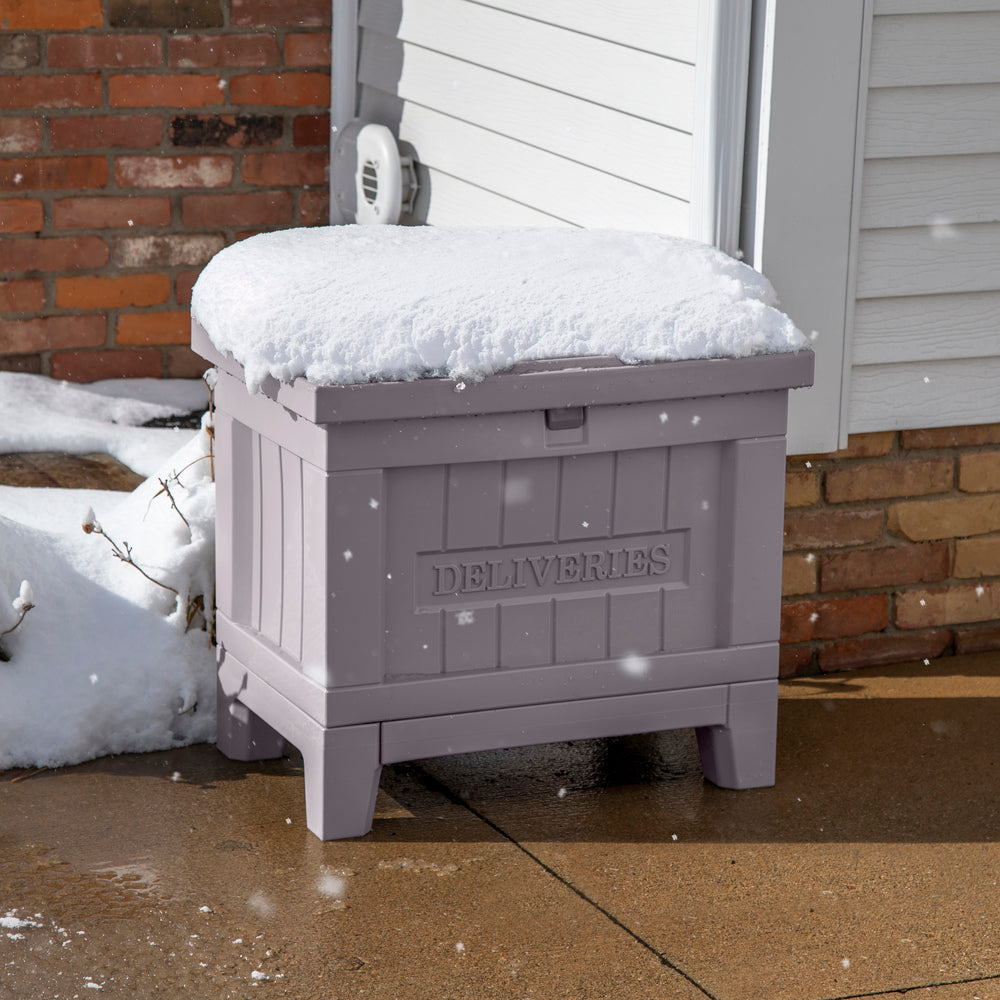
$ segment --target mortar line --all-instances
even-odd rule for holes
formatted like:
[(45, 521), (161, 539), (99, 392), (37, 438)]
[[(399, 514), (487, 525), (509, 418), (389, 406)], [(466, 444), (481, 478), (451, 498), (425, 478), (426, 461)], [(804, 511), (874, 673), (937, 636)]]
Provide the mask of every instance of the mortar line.
[(417, 771), (428, 788), (445, 796), (449, 801), (466, 809), (482, 822), (512, 844), (559, 883), (570, 890), (649, 952), (663, 965), (675, 972), (691, 984), (709, 1000), (720, 1000), (691, 976), (605, 908), (594, 900), (518, 841), (492, 820), (431, 775), (420, 765), (412, 763), (412, 767)]

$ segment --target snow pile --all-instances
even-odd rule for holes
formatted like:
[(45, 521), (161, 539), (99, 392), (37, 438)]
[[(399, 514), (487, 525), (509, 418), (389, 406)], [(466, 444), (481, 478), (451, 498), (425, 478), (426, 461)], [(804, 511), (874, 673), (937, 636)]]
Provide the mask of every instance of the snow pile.
[(57, 451), (77, 453), (108, 452), (143, 476), (152, 474), (187, 438), (172, 429), (139, 428), (140, 424), (207, 408), (207, 389), (201, 380), (114, 379), (84, 385), (50, 380), (36, 375), (0, 372), (0, 450), (4, 453), (42, 451)]
[[(210, 617), (214, 574), (214, 486), (210, 473), (208, 436), (204, 428), (197, 433), (134, 429), (132, 448), (150, 460), (165, 433), (182, 446), (132, 494), (92, 491), (0, 488), (0, 633), (21, 624), (0, 638), (0, 768), (67, 765), (110, 753), (147, 751), (214, 739), (215, 659), (196, 598), (202, 595)], [(78, 440), (78, 426), (65, 418), (55, 419), (49, 397), (66, 391), (41, 379), (34, 391), (41, 422), (51, 421), (52, 447), (63, 450)], [(137, 565), (129, 565), (114, 556), (111, 541)], [(0, 439), (0, 451), (8, 450), (9, 423)]]
[(592, 355), (616, 356), (626, 363), (792, 352), (808, 346), (789, 318), (777, 310), (775, 293), (762, 274), (706, 245), (657, 234), (565, 229), (515, 229), (341, 226), (290, 230), (256, 236), (222, 250), (201, 273), (193, 292), (192, 313), (217, 347), (243, 364), (249, 390), (258, 389), (268, 375), (287, 382), (301, 375), (320, 385), (417, 378), (429, 375), (475, 380), (521, 361)]

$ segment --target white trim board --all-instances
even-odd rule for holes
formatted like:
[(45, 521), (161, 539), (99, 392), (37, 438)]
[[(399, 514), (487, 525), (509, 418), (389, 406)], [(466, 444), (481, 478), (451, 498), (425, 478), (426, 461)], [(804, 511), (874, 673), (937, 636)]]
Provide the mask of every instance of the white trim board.
[(764, 14), (756, 19), (753, 57), (759, 112), (754, 146), (747, 149), (747, 190), (755, 201), (744, 210), (743, 248), (752, 264), (773, 281), (784, 309), (806, 334), (815, 332), (816, 380), (814, 387), (794, 392), (790, 396), (788, 446), (789, 453), (825, 453), (846, 445), (859, 200), (873, 0), (765, 0)]

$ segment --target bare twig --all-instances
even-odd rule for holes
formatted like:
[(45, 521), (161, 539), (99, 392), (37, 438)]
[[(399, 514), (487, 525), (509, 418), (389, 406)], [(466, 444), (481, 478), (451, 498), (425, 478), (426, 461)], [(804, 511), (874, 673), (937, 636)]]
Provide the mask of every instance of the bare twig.
[(128, 542), (123, 542), (122, 548), (106, 533), (102, 527), (91, 515), (91, 520), (85, 520), (82, 526), (85, 533), (94, 533), (104, 536), (111, 546), (113, 555), (121, 561), (133, 567), (143, 576), (152, 583), (179, 596), (177, 589), (152, 577), (133, 560), (131, 547)]
[(18, 620), (14, 625), (0, 633), (0, 638), (11, 633), (22, 623), (26, 615), (34, 606), (32, 603), (26, 603), (22, 606)]
[(10, 779), (10, 783), (15, 783), (35, 776), (48, 769), (44, 767), (41, 767), (26, 773), (22, 774)]
[(191, 529), (190, 524), (179, 508), (169, 488), (169, 480), (160, 478), (159, 481), (162, 488), (161, 492), (166, 492), (173, 508), (184, 523), (190, 533)]

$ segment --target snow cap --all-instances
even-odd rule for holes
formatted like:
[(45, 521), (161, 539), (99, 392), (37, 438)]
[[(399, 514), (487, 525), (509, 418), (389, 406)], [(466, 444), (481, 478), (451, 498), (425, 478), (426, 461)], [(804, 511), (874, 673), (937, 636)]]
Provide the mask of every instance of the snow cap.
[(223, 249), (203, 270), (193, 290), (192, 314), (218, 349), (243, 365), (249, 390), (257, 390), (269, 375), (287, 383), (302, 375), (318, 386), (439, 376), (475, 381), (525, 360), (613, 355), (626, 363), (792, 352), (808, 347), (804, 337), (778, 308), (774, 290), (761, 274), (705, 244), (660, 234), (553, 228), (471, 228), (338, 226), (289, 230), (259, 235)]

